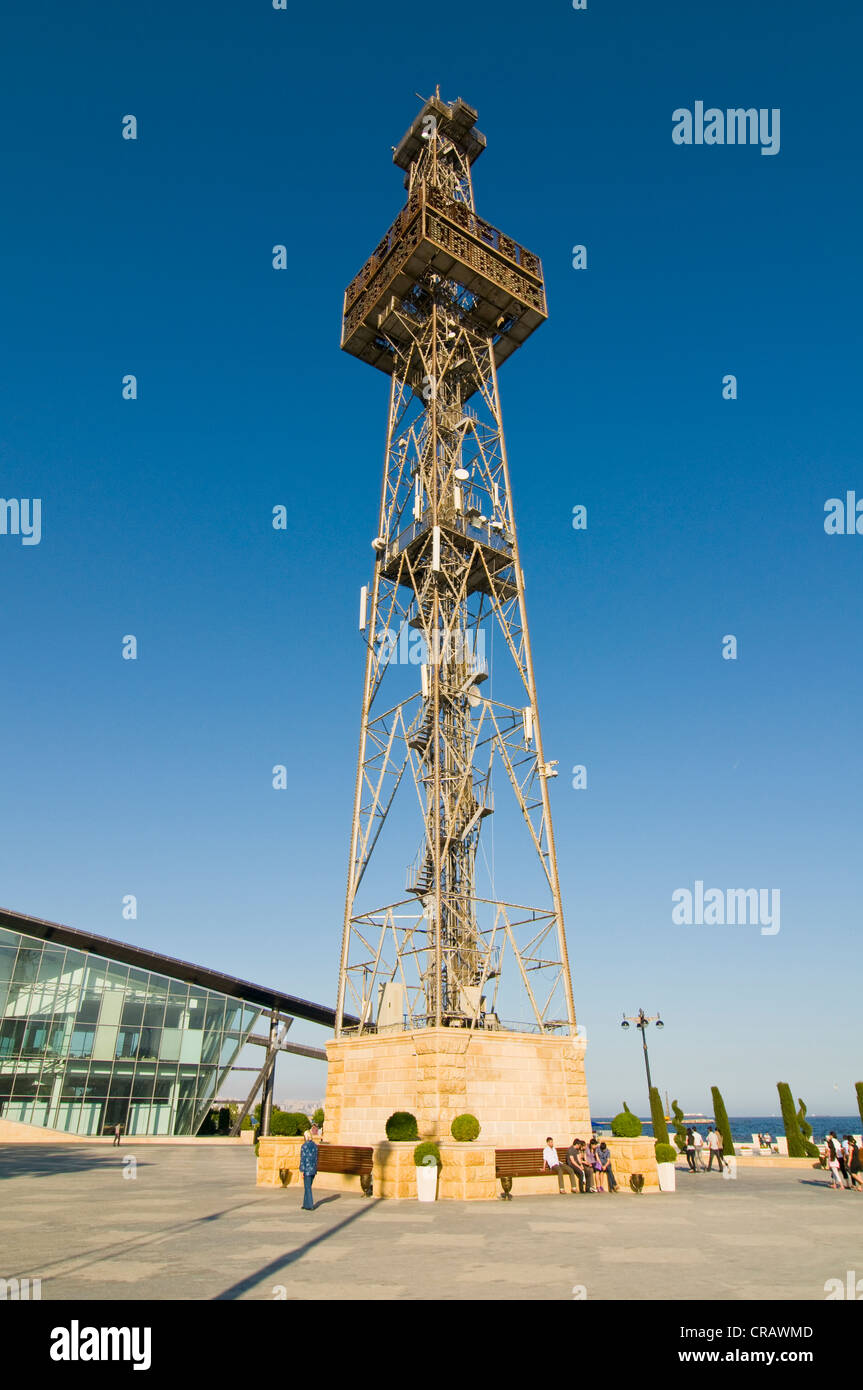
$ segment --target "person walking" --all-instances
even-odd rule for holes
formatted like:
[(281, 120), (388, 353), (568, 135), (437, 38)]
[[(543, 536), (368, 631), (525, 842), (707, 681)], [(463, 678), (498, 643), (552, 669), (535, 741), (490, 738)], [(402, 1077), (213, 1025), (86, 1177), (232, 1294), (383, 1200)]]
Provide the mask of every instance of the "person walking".
[(546, 1140), (546, 1145), (543, 1151), (543, 1171), (550, 1171), (556, 1173), (558, 1181), (559, 1195), (565, 1195), (564, 1178), (565, 1174), (569, 1176), (570, 1184), (570, 1191), (574, 1194), (576, 1190), (574, 1173), (561, 1164), (557, 1151), (553, 1144), (553, 1139), (549, 1136)]
[(848, 1163), (849, 1180), (856, 1191), (863, 1191), (863, 1165), (860, 1148), (853, 1136), (849, 1136), (850, 1140), (850, 1145)]
[(303, 1177), (304, 1185), (303, 1210), (314, 1211), (314, 1204), (312, 1192), (312, 1184), (318, 1168), (318, 1148), (311, 1135), (311, 1131), (307, 1130), (304, 1134), (304, 1142), (300, 1149), (299, 1164), (299, 1170)]
[(119, 1123), (116, 1123), (113, 1129), (113, 1133), (114, 1137), (112, 1146), (120, 1146), (123, 1126)]
[(840, 1169), (843, 1179), (846, 1183), (849, 1190), (853, 1188), (849, 1170), (851, 1148), (853, 1141), (851, 1135), (847, 1134), (843, 1138), (838, 1149), (838, 1156), (840, 1165)]
[(699, 1170), (704, 1171), (707, 1169), (703, 1159), (703, 1154), (704, 1140), (699, 1130), (696, 1128), (693, 1132), (696, 1159)]
[(831, 1188), (835, 1190), (843, 1190), (845, 1185), (842, 1178), (838, 1154), (838, 1143), (834, 1132), (830, 1132), (825, 1142), (825, 1156), (831, 1179)]
[(722, 1139), (714, 1124), (709, 1131), (707, 1141), (709, 1151), (708, 1172), (712, 1169), (714, 1156), (717, 1160), (717, 1171), (721, 1172), (723, 1169), (723, 1150)]
[(696, 1165), (696, 1153), (694, 1131), (690, 1126), (686, 1131), (686, 1143), (685, 1148), (687, 1163), (690, 1170), (694, 1173), (698, 1171)]

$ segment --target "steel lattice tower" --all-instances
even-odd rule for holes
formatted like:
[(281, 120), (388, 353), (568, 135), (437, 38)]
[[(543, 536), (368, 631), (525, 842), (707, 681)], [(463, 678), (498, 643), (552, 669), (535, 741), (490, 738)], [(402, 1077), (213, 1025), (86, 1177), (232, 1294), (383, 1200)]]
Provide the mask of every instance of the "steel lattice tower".
[[(475, 127), (478, 114), (460, 100), (450, 105), (436, 96), (428, 100), (393, 155), (405, 175), (407, 204), (345, 293), (342, 348), (391, 376), (385, 462), (371, 582), (361, 591), (359, 625), (367, 651), (338, 998), (336, 1038), (447, 1026), (475, 1030), (575, 1034), (575, 1018), (547, 786), (555, 766), (545, 763), (496, 371), (547, 315), (540, 259), (476, 215), (471, 169), (487, 142)], [(490, 888), (481, 892), (477, 876), (488, 860), (482, 840), (492, 820), (500, 821), (505, 799), (537, 875), (539, 905), (499, 900), (492, 866)], [(402, 833), (412, 816), (418, 850), (400, 900), (369, 908), (360, 901), (394, 817)]]

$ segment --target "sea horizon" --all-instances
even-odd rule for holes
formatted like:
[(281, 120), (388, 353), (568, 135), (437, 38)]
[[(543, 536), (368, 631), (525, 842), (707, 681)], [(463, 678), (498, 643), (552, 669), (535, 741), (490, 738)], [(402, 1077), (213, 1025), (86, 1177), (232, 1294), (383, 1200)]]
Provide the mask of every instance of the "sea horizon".
[[(769, 1132), (773, 1138), (784, 1133), (784, 1126), (781, 1114), (728, 1116), (732, 1137), (737, 1142), (751, 1142), (752, 1134)], [(812, 1127), (814, 1143), (822, 1143), (828, 1133), (835, 1130), (840, 1137), (846, 1133), (863, 1133), (863, 1120), (859, 1115), (820, 1115), (807, 1113), (807, 1121)], [(597, 1116), (590, 1119), (594, 1128), (610, 1128), (612, 1116)], [(640, 1117), (644, 1133), (653, 1135), (652, 1120), (648, 1117)], [(673, 1134), (673, 1123), (668, 1121), (669, 1134)], [(713, 1118), (709, 1112), (704, 1112), (707, 1122)]]

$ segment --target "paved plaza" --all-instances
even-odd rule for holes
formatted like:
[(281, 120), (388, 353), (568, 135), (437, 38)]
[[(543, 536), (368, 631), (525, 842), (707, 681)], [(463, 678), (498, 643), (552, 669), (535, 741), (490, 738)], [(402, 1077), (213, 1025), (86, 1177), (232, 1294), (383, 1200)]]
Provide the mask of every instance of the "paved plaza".
[(314, 1213), (302, 1212), (299, 1191), (255, 1187), (255, 1159), (246, 1147), (142, 1146), (15, 1145), (0, 1149), (0, 1277), (42, 1278), (42, 1300), (494, 1299), (571, 1300), (581, 1286), (587, 1299), (825, 1299), (824, 1282), (861, 1267), (862, 1195), (830, 1192), (824, 1175), (813, 1170), (739, 1169), (736, 1181), (678, 1169), (676, 1194), (559, 1196), (552, 1183), (547, 1196), (518, 1197), (510, 1202), (385, 1202), (319, 1191)]

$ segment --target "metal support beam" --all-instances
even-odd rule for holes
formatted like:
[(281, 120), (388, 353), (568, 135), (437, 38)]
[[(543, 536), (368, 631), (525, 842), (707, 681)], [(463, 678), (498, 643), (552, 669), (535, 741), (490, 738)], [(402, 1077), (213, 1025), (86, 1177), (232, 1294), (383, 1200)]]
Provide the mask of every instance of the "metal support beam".
[[(230, 1131), (230, 1137), (236, 1137), (239, 1133), (244, 1119), (251, 1109), (259, 1089), (273, 1073), (276, 1057), (284, 1038), (293, 1022), (293, 1018), (283, 1019), (281, 1032), (276, 1038), (275, 1031), (278, 1021), (278, 1015), (273, 1015), (271, 1020), (270, 1039), (265, 1060), (254, 1081), (244, 1104), (238, 1114)], [(262, 1101), (261, 1133), (268, 1133), (263, 1127), (265, 1117), (264, 1105)]]
[[(324, 1061), (327, 1061), (326, 1050), (306, 1045), (287, 1043), (282, 1042), (279, 1050)], [(265, 1047), (269, 1047), (269, 1039), (259, 1035), (251, 1035), (246, 1041), (246, 1045), (253, 1045)], [(247, 1068), (252, 1071), (257, 1068)], [(232, 1068), (235, 1070), (243, 1068)]]
[(264, 1077), (263, 1084), (259, 1132), (260, 1136), (269, 1136), (274, 1094), (275, 1059), (280, 1039), (278, 1037), (278, 1015), (274, 1012), (271, 1016), (269, 1034), (269, 1044), (267, 1056), (270, 1063)]

